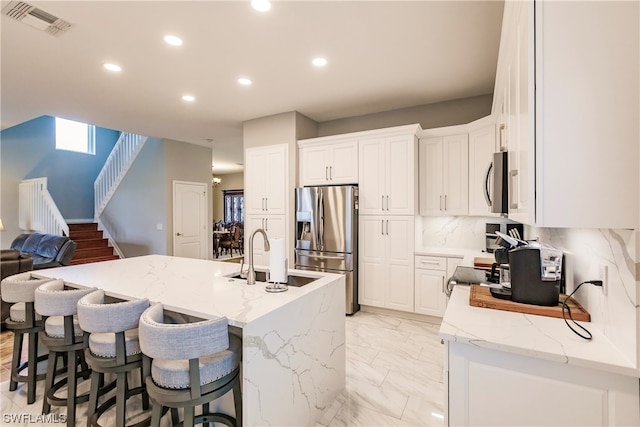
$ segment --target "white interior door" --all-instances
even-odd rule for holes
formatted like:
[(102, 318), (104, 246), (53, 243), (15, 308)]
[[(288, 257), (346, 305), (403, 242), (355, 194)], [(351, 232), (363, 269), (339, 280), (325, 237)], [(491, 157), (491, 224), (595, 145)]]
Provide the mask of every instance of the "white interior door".
[(208, 186), (204, 183), (196, 183), (190, 182), (174, 181), (173, 186), (173, 252), (174, 256), (190, 258), (204, 259), (208, 259), (207, 244), (207, 237), (208, 233), (207, 222), (207, 211), (206, 206)]

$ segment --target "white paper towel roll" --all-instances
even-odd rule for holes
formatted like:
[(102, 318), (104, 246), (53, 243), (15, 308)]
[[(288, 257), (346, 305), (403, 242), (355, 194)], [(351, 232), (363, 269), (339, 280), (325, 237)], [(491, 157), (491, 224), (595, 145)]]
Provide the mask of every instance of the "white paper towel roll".
[(282, 238), (270, 238), (269, 241), (270, 246), (269, 255), (269, 264), (270, 277), (269, 281), (273, 283), (286, 283), (288, 278), (287, 271), (287, 262), (285, 246), (285, 240)]

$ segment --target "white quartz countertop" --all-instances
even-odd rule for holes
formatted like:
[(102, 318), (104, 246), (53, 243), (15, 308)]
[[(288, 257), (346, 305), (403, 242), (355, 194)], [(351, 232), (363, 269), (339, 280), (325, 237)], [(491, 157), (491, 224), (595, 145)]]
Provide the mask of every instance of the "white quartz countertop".
[(319, 279), (301, 287), (289, 287), (288, 291), (279, 293), (269, 293), (265, 291), (266, 283), (258, 282), (254, 285), (246, 285), (246, 280), (232, 279), (226, 276), (239, 272), (241, 264), (157, 255), (151, 255), (117, 260), (34, 271), (35, 275), (39, 276), (63, 279), (67, 282), (81, 286), (101, 288), (109, 295), (122, 299), (147, 298), (153, 302), (162, 302), (167, 309), (198, 317), (207, 318), (226, 316), (230, 324), (241, 328), (267, 314), (274, 311), (307, 294), (315, 291), (342, 276), (334, 274), (306, 271), (290, 270), (289, 273)]
[(415, 255), (438, 256), (442, 257), (463, 258), (463, 265), (473, 266), (473, 258), (477, 257), (488, 258), (494, 258), (493, 253), (488, 253), (478, 249), (459, 248), (439, 247), (430, 247), (420, 247), (415, 249), (414, 253)]
[(577, 336), (568, 328), (563, 319), (469, 306), (469, 286), (455, 286), (440, 328), (440, 336), (445, 340), (532, 357), (625, 375), (638, 377), (640, 372), (636, 364), (626, 358), (622, 352), (600, 331), (588, 322), (579, 322), (593, 334), (593, 339), (589, 342)]

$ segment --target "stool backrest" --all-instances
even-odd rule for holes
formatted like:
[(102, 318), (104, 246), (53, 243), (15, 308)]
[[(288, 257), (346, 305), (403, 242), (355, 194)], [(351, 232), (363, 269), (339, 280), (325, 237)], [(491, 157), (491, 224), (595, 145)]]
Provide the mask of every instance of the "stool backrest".
[(149, 306), (149, 299), (143, 299), (133, 300), (104, 304), (105, 294), (103, 290), (96, 290), (84, 296), (77, 303), (78, 319), (81, 329), (90, 333), (115, 333), (137, 328), (139, 323), (140, 316)]
[(55, 279), (48, 278), (37, 278), (33, 276), (31, 272), (25, 272), (6, 277), (0, 284), (0, 289), (2, 300), (9, 303), (26, 302), (33, 302), (35, 298), (35, 290), (42, 285)]
[(77, 304), (80, 299), (87, 294), (93, 292), (96, 288), (72, 289), (65, 289), (65, 281), (58, 279), (43, 284), (35, 290), (35, 308), (37, 313), (43, 316), (64, 316), (75, 315), (77, 312)]
[(193, 359), (223, 351), (229, 348), (228, 321), (227, 317), (193, 323), (179, 324), (164, 324), (163, 304), (159, 303), (147, 308), (140, 318), (139, 329), (139, 342), (143, 353), (152, 358), (179, 360)]

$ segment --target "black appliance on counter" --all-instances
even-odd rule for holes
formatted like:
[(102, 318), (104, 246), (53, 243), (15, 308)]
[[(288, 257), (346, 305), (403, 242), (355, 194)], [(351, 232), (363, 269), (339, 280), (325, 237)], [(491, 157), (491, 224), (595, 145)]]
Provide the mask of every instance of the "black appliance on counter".
[(554, 306), (558, 304), (560, 290), (563, 279), (563, 272), (562, 265), (563, 255), (561, 251), (552, 247), (531, 241), (528, 245), (514, 248), (509, 251), (509, 262), (511, 281), (511, 297), (512, 301), (529, 304), (548, 306)]

